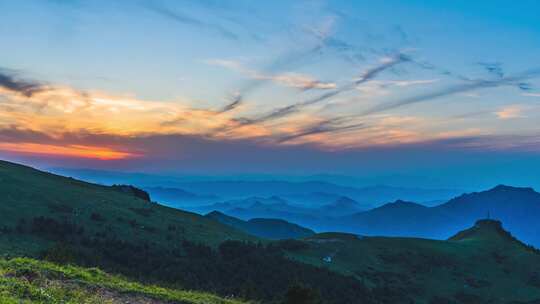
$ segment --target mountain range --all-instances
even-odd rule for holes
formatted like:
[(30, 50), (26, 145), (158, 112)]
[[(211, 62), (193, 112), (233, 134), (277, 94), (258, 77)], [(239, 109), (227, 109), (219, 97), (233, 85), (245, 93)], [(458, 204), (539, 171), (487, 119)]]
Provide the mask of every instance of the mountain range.
[(477, 219), (489, 217), (503, 221), (508, 228), (518, 237), (525, 242), (540, 247), (540, 235), (536, 232), (540, 230), (540, 224), (536, 217), (540, 212), (540, 194), (532, 189), (500, 185), (486, 191), (476, 192), (461, 195), (435, 206), (427, 206), (413, 202), (400, 200), (367, 210), (362, 205), (347, 197), (341, 197), (329, 204), (313, 208), (307, 208), (293, 205), (285, 199), (275, 196), (266, 198), (254, 197), (242, 200), (234, 200), (195, 208), (193, 211), (207, 213), (215, 210), (243, 220), (249, 220), (253, 218), (271, 218), (282, 219), (318, 231), (337, 231), (353, 233), (362, 235), (407, 236), (440, 239), (445, 239), (449, 237), (456, 231), (464, 229)]
[[(354, 187), (338, 185), (326, 182), (314, 181), (299, 182), (279, 181), (207, 181), (205, 182), (183, 182), (177, 183), (177, 187), (184, 190), (201, 195), (217, 195), (221, 197), (244, 198), (250, 196), (260, 196), (264, 197), (277, 196), (282, 198), (307, 207), (314, 207), (330, 203), (338, 197), (345, 196), (351, 198), (366, 208), (371, 208), (379, 205), (383, 202), (399, 199), (405, 199), (423, 202), (428, 201), (448, 199), (462, 192), (461, 191), (452, 189), (434, 189), (406, 188), (386, 186), (382, 185), (358, 188)], [(325, 200), (326, 197), (332, 200)]]
[(159, 203), (178, 208), (183, 208), (232, 200), (245, 199), (251, 197), (265, 197), (278, 196), (296, 205), (301, 205), (308, 208), (322, 206), (333, 202), (341, 197), (346, 196), (358, 202), (366, 210), (380, 205), (385, 202), (401, 199), (427, 203), (448, 200), (464, 191), (456, 189), (408, 187), (381, 185), (367, 186), (353, 182), (358, 179), (323, 175), (310, 176), (305, 178), (291, 177), (242, 175), (238, 176), (167, 176), (137, 173), (100, 171), (96, 170), (56, 168), (52, 171), (65, 175), (104, 185), (121, 184), (134, 184), (148, 191)]
[(191, 211), (203, 214), (214, 211), (218, 211), (243, 220), (249, 220), (255, 218), (276, 218), (307, 226), (319, 231), (323, 231), (333, 225), (333, 219), (339, 217), (354, 214), (367, 208), (347, 197), (339, 197), (334, 201), (324, 205), (308, 208), (302, 205), (294, 205), (290, 202), (278, 196), (272, 196), (270, 197), (251, 197), (244, 199), (226, 201), (209, 205), (192, 207), (188, 208)]
[(520, 239), (536, 246), (540, 246), (540, 222), (538, 218), (540, 211), (540, 194), (531, 188), (522, 188), (500, 185), (486, 191), (464, 194), (438, 206), (428, 207), (413, 202), (398, 201), (370, 210), (343, 217), (335, 222), (335, 229), (366, 235), (409, 236), (442, 239), (448, 238), (455, 231), (466, 229), (475, 219), (489, 217), (503, 221), (507, 227)]
[(166, 205), (173, 207), (181, 208), (185, 208), (191, 206), (196, 206), (213, 203), (222, 200), (219, 196), (215, 195), (200, 195), (177, 188), (159, 187), (147, 187), (143, 189), (150, 193), (155, 200), (161, 202)]

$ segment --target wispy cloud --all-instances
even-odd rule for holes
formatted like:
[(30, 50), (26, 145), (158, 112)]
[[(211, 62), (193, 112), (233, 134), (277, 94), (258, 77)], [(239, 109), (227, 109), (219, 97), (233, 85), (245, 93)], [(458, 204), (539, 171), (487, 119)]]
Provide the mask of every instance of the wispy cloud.
[(40, 91), (44, 89), (44, 85), (40, 83), (24, 80), (19, 79), (13, 74), (4, 69), (0, 68), (0, 87), (23, 95), (29, 97), (35, 93)]
[(523, 109), (521, 106), (517, 105), (513, 105), (506, 107), (499, 110), (495, 112), (495, 113), (499, 119), (501, 119), (505, 120), (523, 117)]
[(400, 87), (408, 87), (412, 86), (421, 85), (431, 84), (439, 82), (439, 79), (426, 79), (424, 80), (403, 80), (385, 81), (384, 84), (387, 85), (394, 85)]
[(336, 23), (342, 18), (338, 15), (327, 15), (318, 26), (304, 27), (305, 31), (317, 39), (317, 45), (311, 52), (324, 52), (328, 50), (334, 51), (339, 57), (344, 59), (349, 62), (356, 63), (360, 61), (364, 61), (366, 58), (366, 50), (360, 48), (344, 40), (337, 38), (335, 34)]
[(410, 57), (400, 52), (392, 56), (382, 58), (380, 64), (369, 69), (364, 72), (353, 84), (358, 85), (368, 81), (374, 78), (384, 71), (394, 67), (395, 66), (402, 63), (411, 61)]
[(345, 119), (339, 118), (332, 118), (334, 119), (329, 119), (318, 122), (294, 132), (293, 133), (278, 137), (276, 141), (279, 143), (283, 143), (292, 141), (296, 139), (312, 135), (325, 134), (334, 134), (346, 131), (351, 131), (366, 128), (366, 125), (363, 123), (346, 123)]
[(216, 23), (210, 23), (201, 18), (196, 18), (192, 16), (188, 15), (176, 10), (169, 9), (169, 8), (154, 1), (147, 1), (143, 3), (143, 7), (160, 15), (164, 17), (174, 21), (180, 24), (195, 27), (203, 30), (207, 30), (218, 34), (227, 39), (234, 40), (238, 40), (238, 36), (234, 33), (226, 28)]
[(484, 68), (490, 75), (492, 75), (497, 78), (503, 78), (505, 75), (502, 65), (502, 63), (498, 62), (479, 62), (478, 64)]
[(228, 104), (223, 107), (219, 112), (220, 113), (224, 113), (232, 111), (239, 107), (242, 103), (242, 96), (239, 94), (235, 94), (232, 101)]
[(386, 57), (382, 59), (380, 64), (368, 69), (362, 73), (360, 77), (352, 82), (329, 92), (314, 98), (291, 105), (279, 108), (257, 118), (250, 120), (250, 123), (258, 123), (281, 118), (296, 112), (308, 106), (314, 105), (325, 101), (341, 94), (352, 90), (358, 86), (371, 80), (378, 76), (381, 73), (401, 63), (409, 61), (409, 57), (403, 54), (399, 53), (391, 57)]
[[(293, 71), (297, 68), (308, 63), (310, 58), (321, 55), (328, 50), (336, 51), (343, 57), (356, 61), (365, 59), (361, 51), (347, 42), (336, 38), (334, 31), (337, 16), (330, 15), (323, 18), (320, 24), (312, 26), (303, 26), (302, 31), (298, 33), (293, 28), (295, 43), (295, 47), (288, 50), (273, 58), (261, 68), (257, 70), (255, 74), (263, 77), (252, 77), (247, 83), (240, 85), (238, 90), (241, 95), (245, 95), (254, 90), (272, 81), (280, 81), (274, 77), (282, 75), (286, 71)], [(287, 78), (286, 83), (293, 83), (298, 87), (308, 89), (316, 88), (323, 89), (328, 89), (335, 88), (335, 84), (331, 82), (324, 82), (316, 80), (311, 77), (307, 78), (303, 77), (299, 80), (298, 75), (293, 75), (296, 81), (292, 82)], [(304, 43), (297, 43), (298, 34), (304, 36), (307, 32), (309, 36), (316, 38), (314, 42)], [(225, 66), (231, 69), (243, 69), (243, 67), (231, 62), (220, 62)], [(252, 75), (255, 71), (243, 70), (242, 72)], [(285, 82), (285, 78), (281, 78), (282, 82)]]
[(413, 104), (432, 101), (436, 99), (461, 93), (469, 92), (480, 89), (493, 88), (504, 86), (514, 86), (524, 80), (537, 77), (540, 75), (540, 68), (535, 68), (516, 75), (495, 80), (481, 80), (468, 82), (464, 84), (457, 85), (445, 88), (424, 94), (417, 95), (392, 102), (378, 105), (361, 113), (361, 115), (369, 115)]
[[(265, 74), (252, 69), (245, 68), (240, 62), (229, 60), (213, 59), (204, 61), (208, 64), (219, 66), (239, 72), (252, 79), (260, 81), (271, 81), (277, 84), (302, 90), (320, 89), (323, 90), (332, 89), (336, 88), (336, 84), (331, 82), (324, 82), (307, 75), (296, 73), (288, 72), (277, 74)], [(244, 94), (247, 92), (244, 89)]]
[(357, 86), (356, 89), (363, 94), (365, 98), (371, 98), (377, 96), (381, 96), (390, 95), (392, 91), (390, 89), (395, 87), (400, 88), (406, 88), (418, 86), (422, 86), (436, 83), (440, 80), (436, 79), (427, 79), (425, 80), (374, 80), (361, 86)]

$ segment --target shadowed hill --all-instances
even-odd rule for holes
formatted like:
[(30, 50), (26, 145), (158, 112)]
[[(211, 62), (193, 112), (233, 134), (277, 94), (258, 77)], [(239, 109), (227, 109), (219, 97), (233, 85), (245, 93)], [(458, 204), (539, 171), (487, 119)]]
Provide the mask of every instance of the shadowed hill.
[(540, 255), (540, 253), (537, 249), (522, 242), (513, 236), (509, 231), (505, 230), (501, 221), (488, 219), (483, 219), (476, 222), (474, 226), (468, 229), (461, 231), (449, 239), (449, 241), (472, 242), (480, 242), (484, 243), (486, 247), (501, 246), (514, 246)]
[(328, 268), (346, 274), (353, 275), (372, 288), (376, 295), (385, 299), (386, 303), (463, 303), (532, 303), (540, 298), (540, 253), (516, 239), (502, 227), (501, 221), (480, 220), (472, 227), (456, 234), (448, 240), (442, 241), (414, 238), (382, 237), (365, 237), (343, 233), (323, 233), (305, 239), (307, 247), (290, 253), (292, 257), (301, 261)]
[[(117, 187), (100, 186), (40, 171), (21, 165), (0, 161), (0, 187), (2, 226), (6, 229), (33, 229), (31, 225), (49, 222), (49, 229), (55, 225), (49, 220), (55, 220), (57, 223), (83, 227), (86, 234), (109, 236), (140, 242), (150, 242), (158, 246), (167, 246), (172, 240), (188, 240), (213, 245), (229, 239), (254, 240), (254, 238), (229, 227), (195, 214), (154, 204), (129, 192), (119, 191)], [(32, 237), (3, 239), (0, 246), (9, 246), (11, 250), (22, 249), (28, 254), (28, 250), (38, 251), (47, 245), (48, 241), (36, 240), (34, 245), (29, 248), (27, 242), (33, 242)]]
[(346, 231), (352, 231), (366, 235), (403, 236), (437, 237), (442, 232), (437, 229), (440, 225), (445, 225), (449, 219), (443, 212), (439, 212), (431, 208), (416, 203), (399, 200), (395, 202), (386, 204), (382, 206), (368, 211), (357, 213), (351, 216), (345, 217), (336, 222), (337, 226)]
[(217, 211), (214, 211), (204, 216), (217, 221), (223, 224), (228, 225), (246, 233), (262, 238), (279, 240), (280, 239), (292, 239), (308, 237), (316, 233), (311, 230), (295, 224), (279, 219), (274, 219), (256, 218), (245, 221), (229, 216)]
[(511, 235), (508, 231), (504, 230), (501, 222), (496, 220), (483, 219), (476, 222), (474, 226), (468, 229), (464, 230), (449, 238), (450, 241), (460, 241), (477, 240), (493, 242), (502, 241), (520, 242)]

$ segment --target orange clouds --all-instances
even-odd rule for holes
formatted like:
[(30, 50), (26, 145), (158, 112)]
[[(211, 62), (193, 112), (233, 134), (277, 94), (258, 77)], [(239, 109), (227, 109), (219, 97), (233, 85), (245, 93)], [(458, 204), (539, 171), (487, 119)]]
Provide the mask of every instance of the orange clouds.
[(111, 134), (125, 136), (134, 136), (144, 134), (199, 134), (211, 129), (230, 123), (230, 117), (228, 113), (220, 113), (216, 111), (195, 109), (184, 106), (182, 101), (178, 102), (147, 101), (128, 96), (114, 96), (100, 92), (88, 92), (82, 93), (73, 89), (64, 87), (52, 87), (47, 90), (36, 93), (29, 97), (6, 90), (0, 90), (0, 95), (5, 95), (8, 102), (3, 104), (6, 109), (0, 113), (0, 127), (14, 125), (20, 128), (44, 132), (52, 135), (65, 132), (78, 132), (83, 130), (95, 133)]
[[(475, 134), (483, 134), (482, 129), (475, 126), (455, 127), (446, 120), (426, 117), (392, 114), (370, 114), (358, 116), (329, 112), (319, 105), (309, 105), (296, 112), (270, 119), (257, 120), (257, 115), (245, 113), (250, 107), (240, 102), (225, 112), (221, 106), (214, 109), (198, 109), (187, 105), (194, 103), (186, 100), (160, 101), (144, 100), (128, 95), (113, 95), (98, 91), (82, 92), (69, 87), (48, 85), (24, 95), (13, 89), (0, 86), (0, 130), (19, 134), (10, 137), (0, 134), (0, 150), (18, 153), (108, 160), (123, 159), (145, 156), (144, 146), (128, 147), (126, 141), (144, 137), (177, 135), (219, 142), (243, 140), (258, 144), (275, 146), (280, 145), (286, 146), (307, 144), (330, 150), (417, 143), (452, 138), (471, 134), (466, 130), (475, 130)], [(519, 117), (521, 113), (520, 108), (510, 107), (497, 112), (498, 117), (505, 119)], [(394, 86), (409, 86), (428, 81), (396, 82)], [(32, 137), (33, 133), (44, 135), (39, 139)], [(279, 81), (289, 82), (290, 78), (279, 78)]]

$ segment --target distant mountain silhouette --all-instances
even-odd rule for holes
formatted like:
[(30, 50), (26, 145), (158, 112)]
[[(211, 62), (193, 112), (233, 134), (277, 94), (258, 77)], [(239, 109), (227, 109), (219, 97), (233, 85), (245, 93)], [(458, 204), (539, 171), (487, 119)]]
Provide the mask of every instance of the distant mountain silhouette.
[(204, 216), (217, 221), (221, 223), (235, 228), (243, 232), (256, 236), (268, 239), (292, 239), (309, 237), (315, 234), (315, 232), (311, 230), (289, 222), (279, 219), (256, 218), (248, 221), (245, 221), (229, 216), (217, 211), (214, 211)]
[(540, 222), (538, 218), (540, 211), (540, 193), (535, 192), (532, 188), (520, 188), (501, 185), (487, 191), (465, 194), (455, 198), (441, 205), (433, 207), (427, 207), (414, 203), (398, 201), (364, 212), (360, 212), (353, 215), (341, 218), (336, 224), (341, 230), (370, 235), (409, 236), (445, 239), (449, 237), (453, 231), (463, 230), (472, 222), (479, 218), (485, 218), (489, 216), (494, 219), (503, 221), (508, 229), (512, 231), (517, 237), (525, 242), (540, 246)]
[[(263, 199), (259, 198), (251, 198), (244, 200), (228, 202), (228, 207), (220, 210), (221, 211), (227, 214), (244, 220), (248, 220), (256, 218), (272, 218), (281, 219), (301, 225), (312, 227), (316, 229), (320, 227), (321, 221), (323, 221), (322, 214), (313, 209), (292, 205), (285, 201), (277, 200), (274, 198)], [(224, 204), (217, 204), (213, 207), (224, 206)]]
[(307, 208), (302, 206), (294, 205), (288, 201), (278, 196), (272, 196), (267, 198), (261, 197), (254, 197), (238, 200), (234, 200), (203, 206), (190, 208), (189, 210), (203, 214), (213, 211), (219, 211), (225, 214), (244, 220), (249, 220), (255, 218), (277, 218), (309, 227), (321, 231), (331, 228), (332, 218), (351, 215), (364, 209), (358, 202), (347, 197), (338, 197), (335, 201), (320, 207)]
[(364, 208), (356, 201), (352, 199), (345, 196), (342, 196), (333, 202), (329, 204), (323, 206), (317, 209), (316, 212), (327, 217), (333, 217), (349, 215), (360, 211)]
[(217, 201), (221, 199), (215, 195), (200, 195), (190, 192), (184, 190), (179, 188), (159, 187), (146, 187), (145, 190), (150, 193), (155, 200), (165, 205), (173, 207), (183, 207), (187, 205), (194, 205), (205, 204)]
[(294, 194), (290, 194), (282, 195), (283, 198), (289, 201), (308, 206), (321, 206), (329, 203), (339, 199), (343, 195), (333, 193), (329, 193), (317, 191), (317, 192), (304, 193)]
[(215, 210), (223, 212), (229, 211), (235, 209), (245, 210), (246, 214), (240, 217), (248, 219), (255, 217), (268, 217), (263, 213), (268, 212), (270, 213), (275, 212), (287, 212), (305, 214), (312, 212), (307, 208), (293, 205), (283, 198), (276, 196), (266, 197), (254, 196), (243, 199), (229, 200), (222, 202), (190, 208), (192, 210), (201, 213), (207, 213)]
[(359, 188), (338, 185), (326, 182), (315, 181), (301, 182), (277, 181), (201, 181), (199, 182), (184, 182), (178, 183), (178, 187), (187, 191), (201, 195), (218, 195), (222, 197), (244, 198), (248, 196), (256, 196), (263, 197), (278, 196), (294, 203), (306, 205), (306, 207), (315, 207), (327, 204), (342, 196), (346, 196), (358, 202), (364, 210), (380, 205), (382, 202), (403, 199), (419, 201), (447, 200), (462, 192), (454, 189), (435, 189), (405, 188), (386, 186), (382, 185)]

